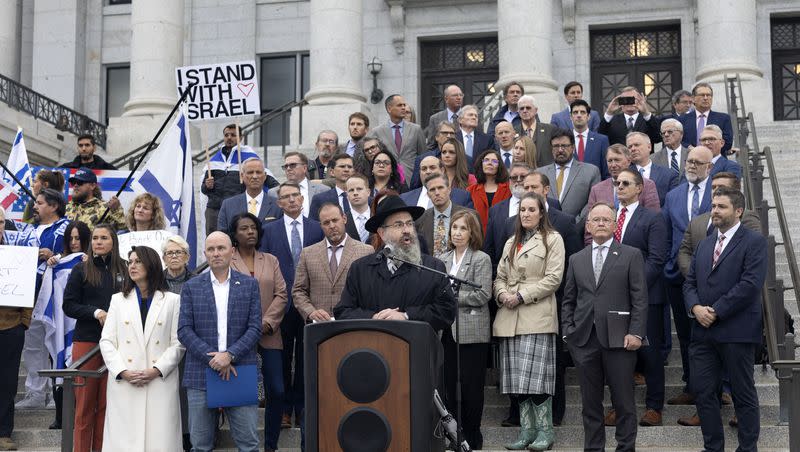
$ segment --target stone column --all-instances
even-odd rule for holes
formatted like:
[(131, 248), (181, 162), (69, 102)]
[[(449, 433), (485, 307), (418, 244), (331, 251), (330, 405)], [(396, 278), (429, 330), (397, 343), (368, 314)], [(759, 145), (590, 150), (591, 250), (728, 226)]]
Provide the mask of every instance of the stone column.
[(363, 90), (362, 79), (367, 70), (363, 50), (362, 24), (363, 9), (362, 0), (310, 0), (310, 88), (305, 97), (309, 104), (303, 111), (302, 130), (298, 133), (297, 128), (301, 126), (297, 115), (292, 114), (291, 135), (294, 145), (300, 145), (295, 141), (297, 136), (302, 135), (302, 149), (313, 148), (318, 132), (324, 129), (330, 129), (336, 131), (341, 141), (348, 139), (347, 118), (350, 114), (357, 111), (366, 112), (366, 95)]
[(2, 0), (0, 3), (0, 69), (0, 73), (16, 81), (19, 81), (20, 65), (20, 23), (19, 10), (17, 0)]
[(175, 68), (183, 64), (183, 42), (184, 0), (169, 1), (157, 0), (137, 0), (132, 3), (131, 22), (132, 36), (131, 40), (130, 99), (126, 104), (123, 116), (157, 115), (169, 112), (177, 100), (175, 72)]
[(499, 76), (498, 85), (502, 87), (512, 81), (517, 81), (525, 87), (525, 92), (534, 96), (538, 105), (540, 118), (547, 119), (560, 108), (559, 102), (558, 83), (553, 79), (552, 48), (552, 19), (553, 11), (552, 2), (548, 0), (540, 0), (532, 3), (528, 0), (497, 0), (499, 60)]
[[(738, 73), (742, 77), (744, 99), (771, 99), (772, 95), (763, 73), (757, 62), (757, 53), (756, 0), (704, 0), (696, 2), (697, 25), (696, 34), (697, 70), (695, 76), (696, 82), (703, 81), (711, 83), (715, 91), (713, 110), (725, 111), (726, 107), (724, 90), (728, 87), (723, 87), (725, 74), (734, 75)], [(758, 117), (766, 118), (772, 116), (770, 102), (749, 102), (745, 105)]]

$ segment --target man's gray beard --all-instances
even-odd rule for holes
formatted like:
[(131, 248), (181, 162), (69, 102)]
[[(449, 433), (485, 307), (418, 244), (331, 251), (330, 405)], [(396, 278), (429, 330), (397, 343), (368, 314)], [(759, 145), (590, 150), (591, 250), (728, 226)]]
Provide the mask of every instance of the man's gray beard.
[(412, 234), (412, 243), (406, 246), (400, 243), (395, 243), (387, 242), (387, 246), (391, 249), (394, 255), (401, 259), (417, 264), (421, 264), (421, 252), (418, 240), (415, 234)]
[(524, 187), (519, 187), (515, 185), (513, 185), (511, 190), (512, 194), (515, 198), (519, 199), (526, 193)]

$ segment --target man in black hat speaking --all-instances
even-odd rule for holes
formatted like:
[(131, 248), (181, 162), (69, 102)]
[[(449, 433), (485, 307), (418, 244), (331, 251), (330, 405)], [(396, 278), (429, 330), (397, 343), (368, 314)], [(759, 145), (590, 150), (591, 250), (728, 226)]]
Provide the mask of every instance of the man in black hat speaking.
[[(335, 319), (363, 319), (414, 320), (427, 322), (436, 330), (445, 329), (453, 323), (456, 312), (456, 304), (448, 279), (389, 258), (383, 249), (354, 261), (349, 270), (344, 290), (339, 303), (334, 309)], [(366, 229), (379, 235), (392, 255), (405, 260), (446, 272), (443, 262), (430, 256), (421, 254), (414, 221), (424, 213), (425, 209), (415, 206), (408, 206), (397, 196), (388, 196), (378, 204), (376, 214), (366, 222)]]

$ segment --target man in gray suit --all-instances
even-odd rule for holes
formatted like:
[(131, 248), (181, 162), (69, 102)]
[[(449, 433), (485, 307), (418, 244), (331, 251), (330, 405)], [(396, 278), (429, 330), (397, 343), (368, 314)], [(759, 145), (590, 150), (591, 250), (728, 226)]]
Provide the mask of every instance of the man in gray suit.
[(221, 206), (218, 217), (217, 230), (227, 232), (232, 219), (235, 215), (246, 212), (254, 213), (262, 222), (267, 222), (282, 216), (282, 211), (264, 191), (264, 184), (266, 177), (263, 161), (258, 158), (249, 158), (242, 163), (241, 168), (242, 177), (246, 188), (244, 193), (225, 199)]
[(685, 164), (689, 150), (681, 145), (683, 137), (683, 127), (680, 122), (672, 118), (668, 118), (663, 121), (660, 126), (660, 130), (663, 140), (663, 144), (662, 148), (651, 156), (651, 161), (656, 164), (670, 169), (678, 174), (679, 183), (685, 179)]
[[(282, 166), (286, 177), (286, 181), (297, 183), (300, 187), (301, 194), (303, 197), (303, 216), (308, 218), (310, 211), (310, 206), (311, 200), (315, 195), (329, 191), (331, 189), (324, 185), (309, 181), (307, 177), (308, 165), (308, 159), (306, 155), (300, 152), (292, 151), (284, 154), (284, 163)], [(275, 187), (269, 190), (268, 195), (274, 200), (278, 200), (278, 191), (279, 187)]]
[(398, 94), (392, 94), (385, 99), (385, 107), (389, 116), (389, 122), (380, 125), (370, 131), (368, 136), (377, 138), (393, 152), (399, 163), (403, 168), (406, 179), (411, 177), (413, 170), (415, 158), (426, 150), (423, 130), (418, 125), (404, 120), (407, 104), (403, 97)]
[(449, 237), (451, 215), (461, 210), (468, 209), (452, 202), (450, 198), (451, 189), (448, 179), (440, 173), (436, 173), (424, 182), (433, 207), (427, 209), (423, 215), (415, 221), (416, 230), (423, 237), (432, 256), (438, 256), (446, 251)]
[(646, 334), (648, 295), (642, 255), (638, 249), (621, 244), (612, 238), (616, 227), (616, 213), (611, 204), (599, 203), (589, 209), (587, 227), (592, 236), (592, 244), (570, 257), (562, 306), (562, 334), (578, 370), (583, 409), (584, 451), (605, 451), (605, 433), (603, 407), (604, 387), (606, 381), (610, 389), (612, 404), (617, 414), (616, 435), (618, 451), (634, 451), (637, 431), (633, 378), (637, 350)]
[(462, 106), (464, 96), (461, 88), (456, 85), (450, 85), (444, 90), (443, 97), (444, 97), (445, 109), (430, 116), (428, 125), (425, 129), (426, 142), (432, 146), (434, 143), (434, 137), (439, 123), (446, 121), (457, 124), (458, 120), (457, 114)]
[(575, 218), (576, 224), (582, 221), (581, 213), (588, 200), (592, 186), (600, 181), (600, 173), (597, 166), (573, 159), (575, 138), (571, 131), (559, 129), (554, 131), (551, 140), (551, 146), (554, 163), (540, 167), (536, 170), (546, 175), (551, 182), (549, 197), (556, 199), (560, 202), (562, 212), (566, 213)]

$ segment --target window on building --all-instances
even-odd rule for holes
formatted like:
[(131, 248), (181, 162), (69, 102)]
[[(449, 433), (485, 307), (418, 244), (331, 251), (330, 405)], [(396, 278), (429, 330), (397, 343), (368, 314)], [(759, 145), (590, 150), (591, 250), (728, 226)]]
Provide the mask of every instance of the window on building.
[[(288, 55), (262, 57), (261, 62), (261, 106), (262, 114), (273, 111), (289, 102), (302, 100), (309, 88), (310, 80), (310, 58), (308, 54), (300, 53)], [(261, 127), (261, 143), (265, 146), (271, 146), (288, 145), (290, 140), (289, 135), (290, 118), (288, 113), (277, 117)]]
[(124, 110), (125, 103), (129, 100), (130, 90), (130, 66), (114, 66), (106, 68), (105, 105), (105, 123), (108, 124), (109, 118), (121, 116)]
[(772, 74), (773, 76), (773, 107), (775, 120), (800, 120), (800, 17), (792, 18), (776, 18), (771, 21)]
[(655, 26), (639, 29), (609, 30), (593, 30), (590, 35), (591, 47), (591, 64), (592, 108), (603, 111), (613, 98), (619, 94), (621, 88), (629, 85), (635, 87), (646, 96), (650, 110), (657, 114), (671, 113), (671, 97), (674, 92), (682, 88), (680, 28), (677, 24), (672, 26)]

